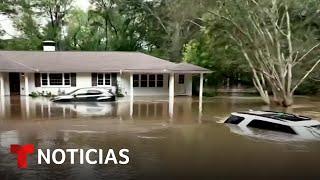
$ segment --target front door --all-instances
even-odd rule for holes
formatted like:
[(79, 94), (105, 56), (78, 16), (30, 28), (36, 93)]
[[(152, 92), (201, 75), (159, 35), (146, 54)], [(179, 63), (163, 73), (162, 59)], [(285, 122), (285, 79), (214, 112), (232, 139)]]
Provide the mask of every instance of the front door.
[(10, 91), (10, 95), (20, 95), (20, 73), (9, 73), (9, 83)]
[(185, 81), (185, 75), (183, 74), (178, 74), (176, 77), (176, 81), (177, 79), (175, 89), (176, 89), (175, 92), (176, 95), (184, 95), (186, 94)]

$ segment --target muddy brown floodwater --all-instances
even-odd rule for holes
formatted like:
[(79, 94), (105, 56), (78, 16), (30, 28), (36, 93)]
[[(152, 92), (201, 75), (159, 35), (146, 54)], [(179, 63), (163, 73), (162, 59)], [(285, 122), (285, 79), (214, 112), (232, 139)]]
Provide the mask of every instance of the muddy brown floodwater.
[[(234, 111), (253, 109), (274, 110), (285, 111), (310, 116), (316, 119), (320, 119), (320, 99), (312, 97), (299, 97), (295, 99), (295, 105), (287, 109), (265, 106), (257, 97), (225, 97), (205, 98), (203, 102), (203, 113), (199, 115), (197, 98), (175, 97), (173, 118), (168, 115), (168, 98), (136, 98), (131, 108), (130, 103), (124, 98), (115, 103), (53, 103), (44, 98), (6, 97), (0, 102), (0, 179), (122, 179), (212, 179), (216, 178), (255, 179), (260, 176), (265, 179), (274, 178), (288, 179), (297, 178), (309, 178), (320, 179), (320, 139), (307, 139), (303, 137), (253, 129), (249, 133), (240, 130), (233, 126), (228, 126), (219, 122)], [(61, 165), (37, 165), (37, 155), (28, 156), (29, 168), (22, 170), (17, 168), (15, 155), (9, 153), (10, 144), (31, 144), (41, 149), (64, 149), (71, 148), (92, 149), (107, 149), (111, 148), (117, 150), (124, 148), (129, 149), (130, 162), (126, 165), (103, 165), (75, 164), (65, 163)]]

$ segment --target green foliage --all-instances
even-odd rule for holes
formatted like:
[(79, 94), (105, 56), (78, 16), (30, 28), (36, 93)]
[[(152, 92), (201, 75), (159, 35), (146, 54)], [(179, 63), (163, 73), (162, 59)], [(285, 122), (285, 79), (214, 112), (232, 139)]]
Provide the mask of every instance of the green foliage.
[(302, 95), (311, 95), (318, 94), (320, 91), (320, 84), (313, 80), (307, 80), (296, 90), (295, 94)]
[(213, 97), (218, 95), (217, 91), (215, 90), (217, 89), (205, 89), (203, 93), (203, 96), (208, 97)]
[(40, 92), (36, 91), (38, 92), (31, 92), (29, 95), (29, 96), (34, 98), (39, 97), (46, 97), (50, 98), (56, 96), (54, 95), (50, 92), (44, 91)]
[(36, 98), (34, 97), (39, 97), (40, 95), (40, 94), (36, 92), (32, 92), (28, 95), (31, 97)]
[[(175, 62), (184, 61), (205, 67), (213, 71), (207, 78), (206, 85), (218, 87), (225, 85), (227, 80), (231, 86), (240, 83), (247, 86), (252, 86), (251, 73), (247, 63), (243, 57), (241, 50), (234, 40), (230, 38), (230, 34), (235, 34), (243, 38), (240, 32), (236, 30), (232, 24), (213, 15), (210, 11), (218, 12), (235, 17), (235, 21), (245, 27), (251, 23), (245, 18), (250, 12), (258, 13), (260, 18), (266, 19), (259, 9), (252, 5), (248, 8), (243, 0), (203, 0), (199, 1), (189, 0), (90, 0), (91, 6), (87, 12), (76, 8), (73, 0), (29, 0), (15, 1), (3, 0), (0, 6), (0, 13), (9, 17), (13, 22), (14, 28), (19, 32), (12, 39), (0, 40), (0, 49), (13, 50), (42, 50), (42, 40), (53, 40), (57, 42), (58, 50), (101, 51), (140, 51)], [(302, 52), (313, 43), (318, 41), (320, 33), (319, 15), (313, 13), (318, 11), (319, 1), (315, 0), (306, 1), (300, 0), (287, 0), (283, 1), (277, 0), (281, 3), (289, 3), (295, 47), (297, 51)], [(294, 69), (295, 75), (301, 77), (314, 61), (311, 57), (303, 66)], [(308, 83), (302, 83), (302, 89), (314, 89), (317, 83)], [(270, 0), (259, 1), (267, 11), (270, 6)], [(0, 26), (0, 35), (5, 34), (5, 29)], [(251, 43), (244, 44), (250, 48)], [(257, 46), (262, 43), (256, 41)], [(284, 10), (279, 8), (280, 12)]]
[(215, 23), (210, 23), (212, 20), (206, 17), (205, 17), (207, 22), (205, 27), (197, 37), (185, 45), (183, 56), (184, 61), (204, 67), (205, 67), (213, 71), (208, 77), (207, 85), (220, 86), (225, 84), (223, 80), (229, 78), (232, 84), (241, 83), (245, 85), (250, 85), (251, 83), (249, 71), (248, 67), (241, 53), (237, 47), (234, 43), (225, 32), (221, 31), (221, 29), (231, 28), (224, 25), (218, 21)]
[(118, 94), (115, 96), (120, 97), (124, 97), (124, 94), (120, 93), (116, 93)]
[(315, 71), (315, 72), (311, 74), (309, 78), (305, 81), (303, 83), (296, 91), (295, 94), (304, 95), (320, 95), (320, 71)]

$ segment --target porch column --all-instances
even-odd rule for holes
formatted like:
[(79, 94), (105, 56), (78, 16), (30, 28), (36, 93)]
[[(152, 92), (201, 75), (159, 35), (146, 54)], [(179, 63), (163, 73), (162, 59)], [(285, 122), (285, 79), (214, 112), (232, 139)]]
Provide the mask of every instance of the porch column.
[(171, 119), (173, 116), (174, 99), (174, 84), (175, 86), (174, 81), (174, 73), (172, 73), (170, 74), (169, 87), (169, 115)]
[(130, 116), (132, 119), (133, 111), (133, 94), (134, 96), (133, 92), (134, 94), (133, 89), (133, 75), (134, 74), (130, 73)]
[(27, 120), (30, 116), (30, 110), (29, 97), (27, 93), (24, 99), (25, 99), (25, 109), (26, 115), (25, 113)]
[(133, 75), (131, 72), (130, 77), (130, 100), (133, 100), (133, 94), (134, 96), (133, 87)]
[(172, 73), (170, 74), (169, 87), (169, 99), (174, 99), (174, 73)]
[(0, 117), (5, 117), (5, 111), (6, 113), (5, 107), (6, 109), (5, 105), (4, 90), (4, 80), (3, 73), (0, 72)]
[(28, 73), (24, 73), (24, 78), (25, 88), (24, 86), (25, 90), (25, 95), (28, 96), (29, 94), (29, 79), (28, 81), (29, 77), (28, 79), (29, 74)]
[(200, 73), (200, 79), (199, 94), (199, 113), (202, 113), (202, 105), (203, 91), (203, 73)]
[(0, 117), (5, 117), (5, 111), (6, 113), (5, 107), (6, 109), (5, 104), (5, 99), (3, 95), (1, 98), (0, 96)]
[(0, 71), (0, 96), (3, 97), (4, 97), (5, 92), (4, 89), (4, 78), (2, 73)]

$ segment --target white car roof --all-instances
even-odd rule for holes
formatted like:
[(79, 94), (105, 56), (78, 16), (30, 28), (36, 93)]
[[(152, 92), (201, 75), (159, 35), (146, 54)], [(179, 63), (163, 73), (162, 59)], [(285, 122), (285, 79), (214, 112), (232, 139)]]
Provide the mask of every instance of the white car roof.
[(80, 88), (73, 91), (82, 90), (94, 90), (107, 91), (111, 89), (112, 88), (104, 87), (90, 87), (86, 88)]
[(308, 126), (319, 125), (320, 123), (319, 121), (313, 120), (312, 119), (308, 117), (291, 114), (281, 112), (267, 111), (247, 111), (243, 112), (238, 112), (232, 113), (232, 115), (241, 116), (243, 117), (248, 116), (254, 116), (261, 117), (261, 120), (264, 120), (266, 118), (274, 120), (272, 121), (277, 121), (282, 124), (284, 123), (296, 126)]

